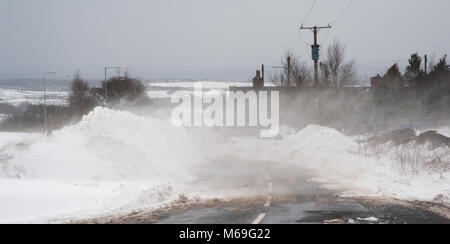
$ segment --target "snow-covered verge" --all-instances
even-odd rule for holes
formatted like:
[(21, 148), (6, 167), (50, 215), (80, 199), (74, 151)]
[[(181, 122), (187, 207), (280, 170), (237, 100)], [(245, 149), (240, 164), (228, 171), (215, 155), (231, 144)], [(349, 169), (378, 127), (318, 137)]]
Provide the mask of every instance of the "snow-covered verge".
[(55, 132), (49, 136), (22, 134), (0, 133), (0, 222), (44, 222), (57, 217), (87, 217), (91, 214), (97, 214), (126, 208), (157, 207), (178, 198), (177, 185), (182, 185), (191, 178), (189, 170), (194, 164), (202, 162), (201, 154), (196, 151), (195, 140), (182, 128), (175, 128), (169, 122), (156, 120), (148, 117), (139, 117), (130, 113), (97, 108), (77, 124)]
[(103, 213), (111, 213), (124, 211), (128, 211), (134, 209), (148, 209), (154, 208), (176, 199), (173, 189), (169, 184), (156, 185), (152, 187), (146, 182), (95, 182), (97, 181), (68, 182), (52, 180), (32, 179), (25, 180), (0, 180), (0, 189), (2, 202), (0, 203), (1, 211), (0, 210), (1, 223), (32, 223), (61, 222), (75, 218), (86, 218)]
[[(399, 199), (450, 202), (450, 171), (441, 167), (435, 170), (420, 166), (414, 174), (407, 174), (399, 167), (399, 163), (396, 159), (398, 148), (386, 146), (383, 157), (370, 157), (360, 152), (360, 145), (353, 139), (344, 135), (333, 129), (314, 125), (311, 125), (297, 133), (286, 137), (282, 140), (275, 141), (271, 140), (263, 141), (255, 139), (235, 139), (236, 148), (242, 156), (282, 162), (312, 170), (319, 176), (313, 180), (322, 184), (324, 188), (342, 190), (342, 196), (379, 196), (394, 197)], [(450, 149), (446, 147), (426, 152), (431, 157), (443, 151), (448, 153)], [(428, 150), (425, 146), (422, 150)]]

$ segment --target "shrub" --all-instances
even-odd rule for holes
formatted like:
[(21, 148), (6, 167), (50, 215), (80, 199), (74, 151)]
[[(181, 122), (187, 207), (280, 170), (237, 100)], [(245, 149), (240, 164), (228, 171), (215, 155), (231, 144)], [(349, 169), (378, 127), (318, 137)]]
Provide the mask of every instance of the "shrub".
[(69, 106), (71, 111), (74, 115), (81, 116), (86, 114), (92, 110), (92, 109), (98, 105), (98, 102), (94, 92), (90, 89), (88, 83), (81, 79), (79, 73), (76, 73), (75, 77), (72, 82), (70, 94), (68, 100)]

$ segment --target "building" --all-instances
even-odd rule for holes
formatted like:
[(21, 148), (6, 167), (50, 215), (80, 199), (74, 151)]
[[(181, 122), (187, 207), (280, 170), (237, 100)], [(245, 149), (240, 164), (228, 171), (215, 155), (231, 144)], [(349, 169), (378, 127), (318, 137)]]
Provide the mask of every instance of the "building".
[(378, 73), (377, 76), (371, 78), (371, 87), (373, 88), (379, 85), (382, 81), (382, 78)]

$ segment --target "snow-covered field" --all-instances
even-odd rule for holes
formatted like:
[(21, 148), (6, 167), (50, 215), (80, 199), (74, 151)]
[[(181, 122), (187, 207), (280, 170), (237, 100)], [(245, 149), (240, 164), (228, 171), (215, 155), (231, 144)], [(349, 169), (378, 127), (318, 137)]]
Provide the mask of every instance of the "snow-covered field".
[[(9, 104), (17, 106), (23, 103), (38, 104), (43, 103), (43, 99), (44, 95), (43, 91), (36, 91), (19, 89), (11, 88), (0, 88), (0, 102)], [(68, 91), (47, 91), (47, 103), (54, 105), (62, 105), (66, 104), (66, 100), (68, 96)]]
[[(194, 90), (194, 84), (201, 84), (202, 89), (206, 91), (217, 91), (222, 92), (226, 91), (231, 87), (245, 87), (252, 86), (252, 84), (248, 82), (230, 82), (208, 81), (199, 81), (195, 82), (191, 81), (178, 81), (150, 81), (146, 83), (146, 87), (147, 93), (150, 98), (170, 98), (172, 92), (177, 91), (183, 91), (187, 93), (192, 94)], [(265, 82), (265, 86), (276, 86), (271, 82)]]
[[(203, 88), (207, 90), (212, 90), (225, 91), (231, 86), (251, 86), (251, 83), (245, 82), (230, 82), (208, 81), (195, 81), (173, 80), (166, 81), (145, 81), (143, 82), (146, 88), (146, 92), (150, 98), (169, 98), (171, 94), (174, 90), (183, 90), (189, 92), (193, 91), (195, 83), (201, 83)], [(38, 104), (43, 102), (44, 95), (43, 91), (37, 90), (32, 90), (24, 88), (8, 87), (0, 87), (0, 102), (17, 106), (23, 103)], [(69, 94), (67, 86), (66, 88), (59, 90), (47, 90), (47, 104), (62, 105), (66, 104), (66, 101)], [(274, 84), (270, 82), (266, 82), (266, 86), (273, 86)]]

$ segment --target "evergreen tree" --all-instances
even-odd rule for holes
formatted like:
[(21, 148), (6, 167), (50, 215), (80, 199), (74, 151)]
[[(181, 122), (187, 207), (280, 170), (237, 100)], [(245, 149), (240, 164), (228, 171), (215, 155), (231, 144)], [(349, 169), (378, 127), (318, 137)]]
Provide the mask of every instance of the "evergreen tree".
[(450, 66), (447, 64), (446, 59), (446, 55), (438, 61), (429, 74), (428, 80), (429, 86), (430, 102), (437, 102), (447, 95), (447, 98), (450, 94)]
[(397, 63), (396, 63), (388, 69), (388, 70), (384, 76), (383, 79), (385, 82), (390, 83), (394, 86), (399, 86), (400, 88), (403, 84), (402, 75), (400, 71)]
[(435, 65), (430, 73), (430, 79), (444, 79), (449, 77), (450, 73), (450, 67), (446, 62), (446, 56), (447, 58), (446, 54), (444, 57), (439, 60), (439, 62)]
[(408, 86), (412, 86), (417, 85), (418, 80), (423, 76), (423, 72), (421, 69), (421, 64), (422, 60), (420, 56), (416, 53), (412, 54), (409, 60), (409, 64), (406, 68), (405, 73), (406, 85)]
[(377, 85), (376, 89), (374, 94), (376, 103), (378, 104), (393, 103), (398, 101), (403, 84), (402, 74), (401, 74), (397, 64), (395, 64), (389, 68), (379, 85)]

